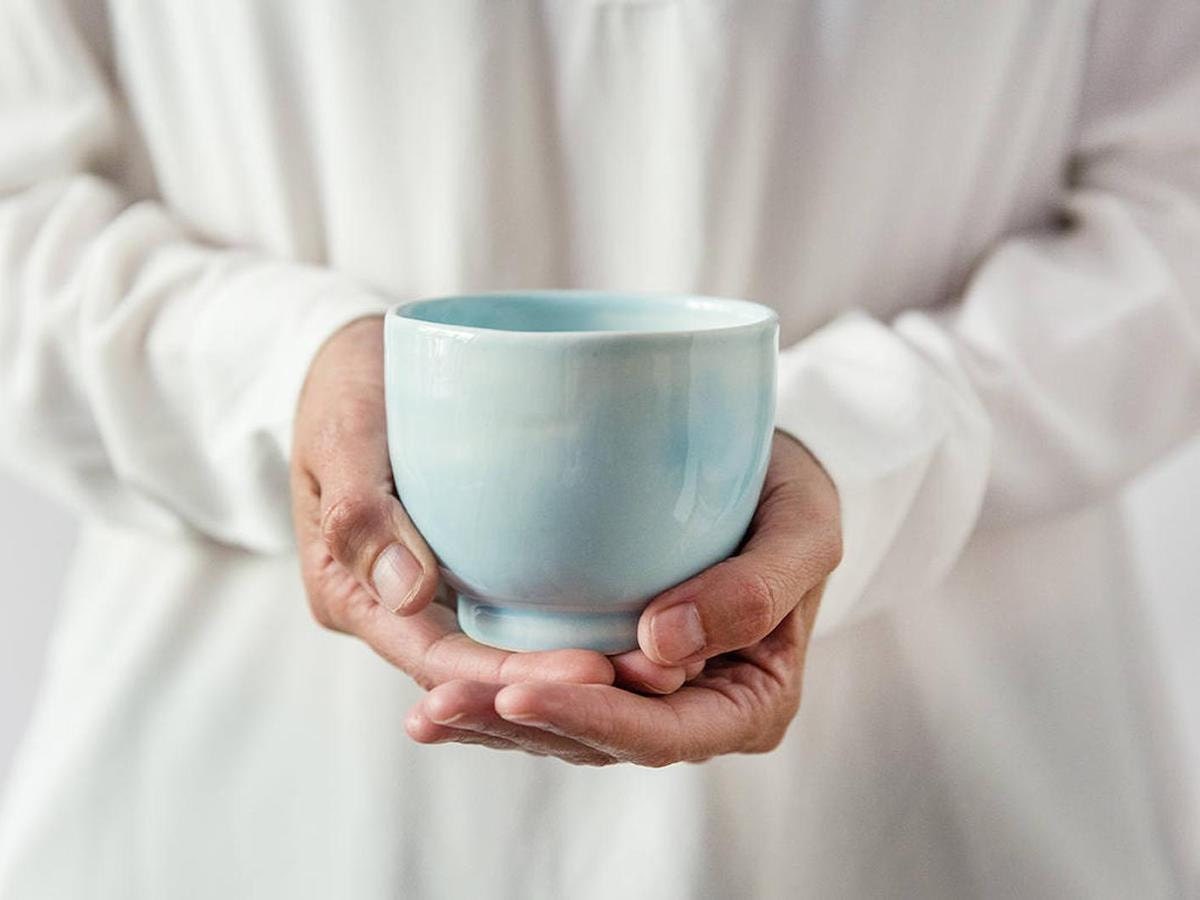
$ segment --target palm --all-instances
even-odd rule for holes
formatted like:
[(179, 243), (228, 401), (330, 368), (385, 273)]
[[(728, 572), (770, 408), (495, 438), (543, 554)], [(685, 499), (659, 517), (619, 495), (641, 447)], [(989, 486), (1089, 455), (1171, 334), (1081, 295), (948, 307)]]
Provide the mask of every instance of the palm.
[(462, 681), (451, 682), (434, 690), (412, 712), (407, 725), (415, 738), (424, 742), (463, 742), (558, 756), (578, 764), (605, 765), (623, 761), (658, 767), (682, 760), (697, 761), (730, 751), (753, 752), (772, 749), (783, 735), (775, 723), (790, 721), (798, 708), (804, 650), (820, 590), (809, 603), (804, 603), (764, 639), (751, 647), (709, 659), (702, 673), (675, 693), (659, 697), (642, 696), (604, 684), (523, 683), (507, 687)]

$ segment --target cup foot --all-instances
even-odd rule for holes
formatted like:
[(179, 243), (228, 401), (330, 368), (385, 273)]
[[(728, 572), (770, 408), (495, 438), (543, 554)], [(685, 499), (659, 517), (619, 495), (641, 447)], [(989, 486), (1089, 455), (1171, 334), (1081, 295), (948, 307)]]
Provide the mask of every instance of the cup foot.
[(457, 601), (457, 614), (460, 627), (469, 637), (483, 644), (512, 651), (538, 651), (576, 648), (591, 650), (610, 655), (637, 648), (637, 627), (640, 611), (613, 613), (577, 613), (508, 608), (469, 598), (460, 594)]

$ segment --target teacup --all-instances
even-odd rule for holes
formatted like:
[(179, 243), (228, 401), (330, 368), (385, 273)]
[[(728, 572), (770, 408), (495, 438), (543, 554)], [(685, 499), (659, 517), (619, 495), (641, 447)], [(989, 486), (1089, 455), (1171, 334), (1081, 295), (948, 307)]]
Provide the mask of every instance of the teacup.
[(459, 627), (476, 641), (511, 650), (585, 648), (611, 654), (635, 648), (639, 613), (653, 596), (731, 555), (741, 542), (759, 498), (769, 455), (774, 413), (778, 325), (772, 309), (749, 301), (698, 296), (530, 290), (411, 301), (388, 310), (385, 329), (386, 398), (389, 450), (398, 496), (439, 560), (444, 579), (457, 593)]

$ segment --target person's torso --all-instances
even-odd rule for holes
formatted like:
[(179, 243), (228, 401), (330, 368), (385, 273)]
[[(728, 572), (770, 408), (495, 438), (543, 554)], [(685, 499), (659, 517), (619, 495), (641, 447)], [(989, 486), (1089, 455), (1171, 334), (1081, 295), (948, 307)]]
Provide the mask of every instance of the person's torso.
[(706, 292), (756, 298), (781, 310), (785, 345), (845, 308), (861, 306), (883, 315), (953, 297), (982, 253), (1007, 232), (1050, 224), (1066, 173), (1092, 7), (1086, 0), (978, 4), (782, 3), (434, 0), (400, 4), (245, 2), (177, 3), (113, 0), (110, 14), (116, 79), (147, 147), (159, 193), (172, 211), (206, 238), (335, 266), (396, 297), (488, 288), (571, 286)]

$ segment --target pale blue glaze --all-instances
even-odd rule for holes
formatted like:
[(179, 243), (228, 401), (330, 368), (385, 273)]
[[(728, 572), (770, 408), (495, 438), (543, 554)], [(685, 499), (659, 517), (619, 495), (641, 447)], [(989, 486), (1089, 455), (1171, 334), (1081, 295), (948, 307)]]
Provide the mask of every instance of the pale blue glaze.
[(757, 504), (769, 455), (775, 404), (777, 319), (769, 308), (744, 301), (697, 297), (569, 292), (522, 292), (415, 301), (389, 310), (385, 330), (387, 411), (390, 456), (399, 497), (441, 562), (444, 576), (459, 593), (459, 620), (464, 631), (481, 642), (516, 650), (582, 647), (613, 653), (635, 648), (637, 615), (651, 597), (735, 552)]

